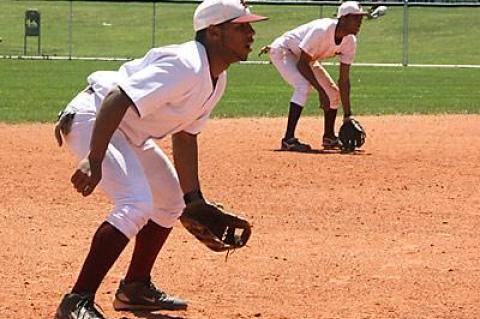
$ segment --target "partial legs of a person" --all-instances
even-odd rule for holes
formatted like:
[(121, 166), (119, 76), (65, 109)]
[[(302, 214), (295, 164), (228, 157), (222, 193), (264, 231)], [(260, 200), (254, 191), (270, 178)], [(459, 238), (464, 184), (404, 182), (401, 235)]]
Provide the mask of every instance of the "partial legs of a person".
[(290, 104), (288, 116), (287, 127), (285, 132), (284, 139), (287, 140), (295, 137), (295, 134), (296, 128), (302, 112), (303, 111), (303, 107), (293, 102), (290, 102)]
[(107, 222), (103, 222), (96, 232), (92, 240), (91, 247), (75, 284), (71, 292), (78, 294), (95, 294), (107, 273), (113, 265), (129, 242), (127, 237), (117, 229)]
[(156, 260), (174, 225), (184, 208), (183, 196), (175, 169), (165, 154), (152, 140), (148, 140), (144, 145), (134, 148), (148, 181), (152, 195), (153, 207), (149, 221), (137, 235), (133, 255), (126, 276), (121, 282), (115, 295), (114, 306), (115, 310), (159, 310), (163, 309), (176, 310), (187, 308), (187, 302), (177, 297), (171, 296), (156, 287), (152, 282), (151, 273)]
[(322, 146), (326, 149), (339, 149), (341, 145), (339, 140), (335, 133), (335, 123), (337, 114), (337, 110), (339, 106), (340, 102), (340, 95), (338, 87), (327, 71), (323, 67), (319, 62), (314, 62), (312, 69), (314, 74), (317, 80), (326, 93), (329, 98), (330, 102), (330, 108), (321, 107), (324, 113), (324, 131), (322, 139)]
[(104, 317), (94, 304), (95, 294), (104, 278), (119, 256), (129, 242), (128, 238), (117, 229), (105, 221), (97, 230), (93, 238), (90, 249), (76, 282), (70, 293), (65, 295), (56, 313), (55, 319), (85, 318), (90, 319), (103, 319)]
[[(104, 317), (95, 306), (94, 300), (96, 291), (108, 272), (128, 243), (143, 227), (148, 222), (153, 206), (153, 202), (148, 182), (142, 169), (141, 164), (129, 143), (120, 131), (116, 131), (111, 140), (102, 166), (103, 170), (103, 177), (99, 184), (99, 188), (103, 189), (116, 205), (104, 223), (98, 228), (92, 240), (90, 249), (71, 293), (65, 295), (56, 311), (55, 319), (83, 318), (88, 319), (103, 319)], [(85, 157), (89, 149), (91, 132), (95, 121), (95, 114), (91, 112), (78, 112), (75, 116), (71, 131), (65, 138), (70, 149), (80, 159)], [(92, 103), (91, 96), (86, 93), (82, 93), (71, 103)]]
[(157, 257), (158, 256), (172, 229), (163, 227), (151, 221), (149, 221), (135, 237), (135, 244), (132, 256), (124, 281), (128, 283), (137, 281), (147, 283), (151, 281), (151, 272)]
[(286, 130), (281, 142), (281, 150), (291, 151), (306, 152), (311, 150), (311, 146), (301, 142), (296, 138), (295, 133), (303, 108), (308, 98), (311, 87), (309, 83), (299, 72), (296, 67), (297, 59), (290, 51), (279, 48), (271, 48), (269, 52), (270, 59), (272, 63), (276, 68), (284, 80), (294, 88), (294, 92), (290, 101), (289, 107), (289, 111)]

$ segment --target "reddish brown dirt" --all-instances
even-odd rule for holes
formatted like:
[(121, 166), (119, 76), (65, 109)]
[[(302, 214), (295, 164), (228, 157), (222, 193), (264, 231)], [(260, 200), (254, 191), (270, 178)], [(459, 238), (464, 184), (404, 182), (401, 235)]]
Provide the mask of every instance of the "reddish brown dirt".
[[(204, 192), (210, 198), (246, 215), (255, 225), (249, 247), (233, 252), (225, 262), (225, 255), (209, 252), (178, 224), (157, 262), (153, 277), (159, 286), (190, 301), (189, 311), (139, 314), (140, 318), (394, 318), (480, 318), (480, 194), (480, 115), (463, 116), (414, 116), (359, 117), (369, 133), (364, 151), (352, 155), (314, 153), (310, 154), (276, 152), (286, 119), (259, 119), (213, 120), (200, 138), (201, 156), (201, 176)], [(71, 288), (88, 249), (93, 232), (106, 215), (111, 205), (101, 192), (85, 199), (76, 194), (68, 181), (76, 162), (67, 150), (57, 148), (52, 137), (52, 125), (0, 125), (0, 177), (2, 188), (0, 195), (0, 280), (0, 318), (51, 318), (62, 295)], [(114, 313), (111, 304), (114, 291), (125, 270), (131, 251), (131, 244), (104, 281), (96, 300), (110, 318), (138, 318), (133, 313)], [(314, 118), (301, 118), (298, 136), (319, 148), (321, 122)], [(170, 152), (169, 142), (161, 143)]]

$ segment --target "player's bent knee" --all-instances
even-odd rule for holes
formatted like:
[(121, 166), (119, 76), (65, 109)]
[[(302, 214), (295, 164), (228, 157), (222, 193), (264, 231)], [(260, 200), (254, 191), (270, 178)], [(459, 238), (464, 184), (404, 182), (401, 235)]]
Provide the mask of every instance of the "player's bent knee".
[(332, 109), (337, 110), (339, 107), (339, 103), (340, 105), (339, 101), (332, 101), (334, 102), (330, 104), (330, 109)]
[(336, 94), (329, 95), (330, 101), (330, 108), (333, 109), (337, 110), (340, 104), (340, 95), (337, 91)]
[(183, 210), (185, 206), (183, 205), (176, 208), (174, 208), (167, 210), (161, 209), (163, 210), (155, 210), (152, 215), (151, 220), (162, 227), (169, 228), (173, 227), (175, 223), (182, 214)]
[(291, 99), (291, 103), (292, 102), (303, 107), (306, 103), (308, 99), (308, 96), (311, 90), (309, 86), (298, 86), (300, 87), (295, 87), (295, 90)]
[(125, 203), (121, 203), (116, 206), (107, 218), (108, 222), (118, 229), (129, 239), (133, 238), (143, 227), (147, 223), (150, 218), (151, 213), (153, 209), (153, 203), (149, 200), (138, 200), (133, 202)]

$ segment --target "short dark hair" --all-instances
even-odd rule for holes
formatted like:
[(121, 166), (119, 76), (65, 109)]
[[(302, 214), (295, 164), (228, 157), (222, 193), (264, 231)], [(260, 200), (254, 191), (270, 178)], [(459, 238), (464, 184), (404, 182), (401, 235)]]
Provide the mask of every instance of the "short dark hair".
[(204, 44), (206, 39), (206, 33), (207, 29), (203, 29), (196, 32), (195, 39), (196, 41), (201, 43)]

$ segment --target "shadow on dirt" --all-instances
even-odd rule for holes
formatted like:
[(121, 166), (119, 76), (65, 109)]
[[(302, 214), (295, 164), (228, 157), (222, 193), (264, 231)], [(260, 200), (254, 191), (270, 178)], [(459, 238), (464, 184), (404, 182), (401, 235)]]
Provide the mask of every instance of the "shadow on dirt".
[(119, 319), (134, 319), (138, 318), (151, 319), (187, 319), (187, 317), (171, 315), (166, 314), (149, 312), (141, 311), (135, 311), (137, 312), (132, 312), (133, 316), (124, 316)]
[(288, 151), (280, 149), (274, 149), (271, 151), (278, 152), (282, 152), (299, 153), (314, 154), (331, 155), (335, 154), (346, 155), (369, 155), (369, 153), (367, 153), (363, 150), (356, 150), (348, 152), (349, 151), (336, 150), (316, 149), (312, 149), (304, 151)]

